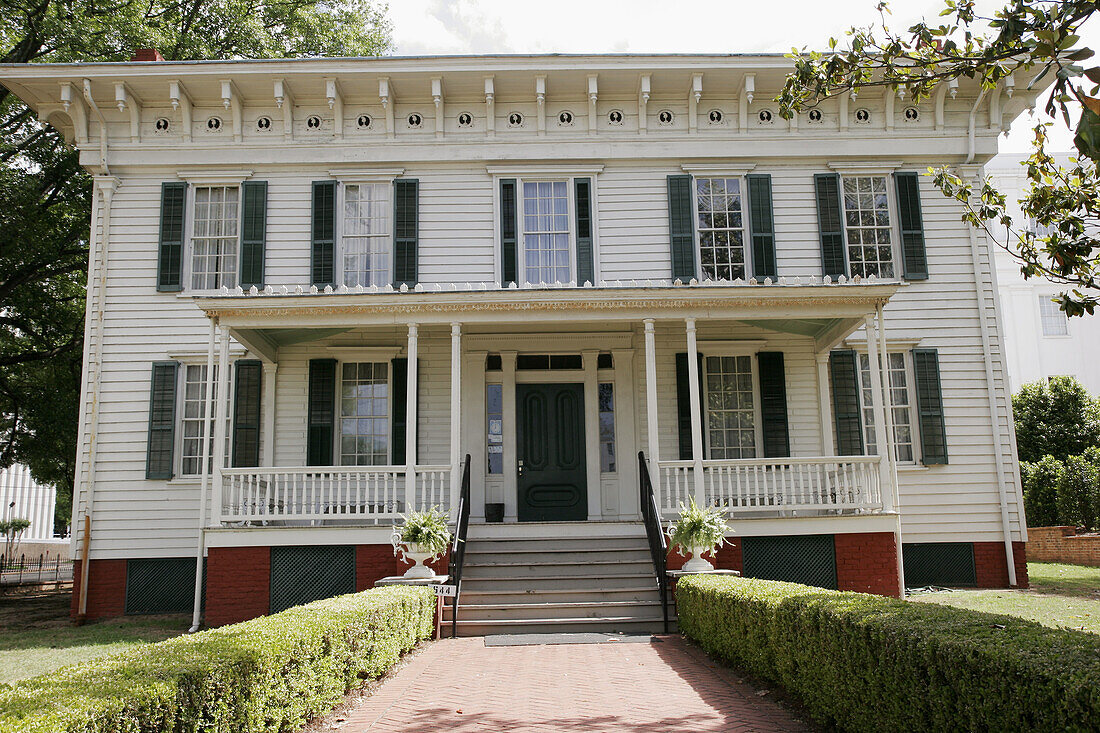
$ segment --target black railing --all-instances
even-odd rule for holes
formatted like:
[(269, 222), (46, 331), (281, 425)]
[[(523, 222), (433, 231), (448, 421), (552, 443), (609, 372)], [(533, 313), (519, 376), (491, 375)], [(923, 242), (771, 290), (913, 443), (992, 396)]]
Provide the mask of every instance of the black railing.
[(457, 637), (457, 613), (461, 589), (461, 581), (469, 522), (470, 508), (470, 480), (471, 458), (470, 454), (465, 455), (455, 533), (450, 555), (448, 572), (450, 583), (455, 586), (455, 593), (451, 600), (452, 632), (452, 638)]
[(661, 600), (664, 629), (665, 634), (669, 632), (668, 583), (666, 571), (667, 545), (661, 524), (659, 512), (644, 452), (639, 451), (640, 505)]

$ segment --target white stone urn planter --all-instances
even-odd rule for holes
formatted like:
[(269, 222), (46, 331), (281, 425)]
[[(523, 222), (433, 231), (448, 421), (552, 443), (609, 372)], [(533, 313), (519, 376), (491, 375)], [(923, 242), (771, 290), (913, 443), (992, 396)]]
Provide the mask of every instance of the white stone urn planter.
[(701, 547), (695, 546), (688, 549), (691, 558), (686, 561), (682, 567), (682, 570), (688, 572), (709, 572), (715, 569), (712, 563), (707, 560), (703, 557), (703, 553), (711, 553), (713, 557), (714, 548)]
[(399, 534), (395, 532), (395, 546), (403, 559), (415, 563), (405, 572), (403, 577), (410, 579), (430, 579), (436, 576), (434, 571), (424, 563), (437, 555), (415, 543), (401, 543)]

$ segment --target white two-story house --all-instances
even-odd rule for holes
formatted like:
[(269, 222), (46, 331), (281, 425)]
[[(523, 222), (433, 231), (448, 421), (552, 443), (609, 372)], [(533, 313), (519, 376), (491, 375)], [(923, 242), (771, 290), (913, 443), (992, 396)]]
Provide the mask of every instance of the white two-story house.
[(303, 601), (363, 588), (401, 568), (390, 547), (391, 526), (404, 512), (433, 506), (470, 515), (459, 617), (468, 632), (539, 626), (640, 628), (661, 617), (643, 515), (667, 523), (689, 499), (727, 510), (731, 535), (717, 562), (746, 574), (898, 596), (904, 585), (1025, 586), (1025, 531), (990, 247), (930, 184), (926, 167), (947, 163), (975, 177), (1030, 91), (1007, 84), (983, 95), (966, 81), (917, 104), (892, 92), (841, 96), (786, 121), (772, 101), (791, 65), (783, 56), (571, 56), (553, 55), (0, 66), (0, 80), (74, 143), (95, 181), (74, 539), (79, 565), (72, 613), (83, 616), (191, 610), (197, 596), (211, 625), (268, 613)]

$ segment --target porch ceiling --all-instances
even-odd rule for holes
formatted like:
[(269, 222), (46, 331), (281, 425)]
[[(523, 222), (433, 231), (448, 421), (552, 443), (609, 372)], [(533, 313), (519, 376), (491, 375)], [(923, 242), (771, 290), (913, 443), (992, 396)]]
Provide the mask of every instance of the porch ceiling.
[(820, 348), (827, 348), (842, 340), (895, 294), (903, 283), (873, 279), (826, 284), (818, 277), (811, 280), (785, 279), (773, 284), (719, 283), (667, 284), (632, 283), (593, 287), (548, 286), (512, 288), (481, 284), (451, 290), (418, 288), (408, 292), (384, 291), (315, 293), (262, 291), (255, 294), (236, 292), (194, 299), (205, 314), (231, 328), (251, 350), (262, 355), (272, 352), (279, 346), (315, 340), (365, 326), (460, 323), (484, 326), (494, 324), (592, 325), (600, 323), (693, 318), (733, 320), (774, 331), (812, 337)]

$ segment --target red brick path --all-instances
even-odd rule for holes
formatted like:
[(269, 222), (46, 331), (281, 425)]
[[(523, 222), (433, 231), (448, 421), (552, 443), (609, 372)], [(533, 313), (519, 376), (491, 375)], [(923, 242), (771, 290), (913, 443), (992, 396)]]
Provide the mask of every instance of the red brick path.
[(367, 731), (402, 733), (443, 730), (455, 733), (501, 731), (609, 731), (689, 731), (693, 733), (751, 731), (808, 731), (793, 715), (737, 678), (679, 637), (665, 636), (648, 643), (627, 643), (486, 647), (482, 638), (448, 639), (433, 643), (371, 696), (363, 699), (336, 729), (349, 733)]

